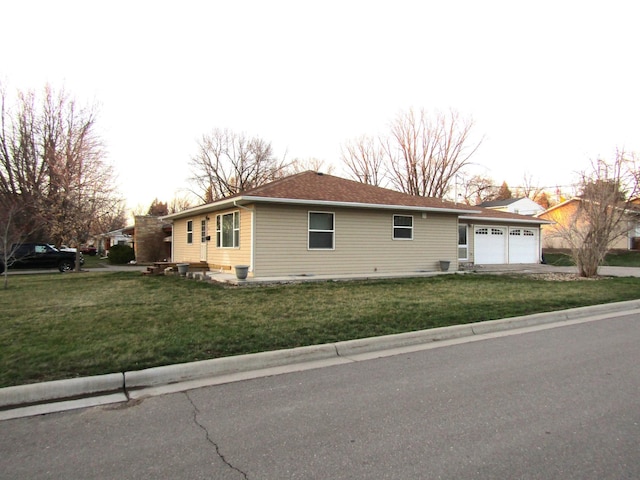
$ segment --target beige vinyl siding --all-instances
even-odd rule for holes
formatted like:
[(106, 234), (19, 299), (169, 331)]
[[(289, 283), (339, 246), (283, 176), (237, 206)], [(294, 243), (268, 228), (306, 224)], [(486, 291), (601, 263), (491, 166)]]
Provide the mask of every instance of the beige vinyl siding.
[[(211, 238), (208, 248), (208, 263), (211, 265), (232, 266), (239, 265), (251, 265), (251, 244), (252, 212), (242, 208), (234, 208), (232, 209), (209, 213), (209, 234)], [(239, 212), (240, 218), (240, 244), (238, 248), (218, 248), (216, 240), (216, 216), (234, 212), (235, 211)]]
[[(173, 255), (172, 262), (200, 262), (200, 249), (201, 245), (200, 238), (200, 220), (206, 217), (198, 216), (174, 221), (172, 237), (173, 237), (172, 246)], [(187, 244), (187, 223), (190, 219), (193, 223), (193, 243)]]
[[(250, 265), (251, 255), (251, 212), (243, 209), (232, 209), (189, 218), (175, 220), (173, 226), (173, 262), (199, 262), (201, 251), (201, 220), (210, 217), (207, 221), (207, 235), (211, 238), (207, 243), (207, 261), (210, 265), (233, 266), (239, 264)], [(238, 211), (240, 215), (240, 248), (216, 248), (216, 215), (224, 214)], [(193, 220), (193, 244), (187, 244), (187, 224), (189, 220)]]
[[(409, 272), (439, 270), (439, 260), (450, 260), (452, 270), (457, 269), (457, 216), (449, 214), (428, 213), (423, 219), (421, 212), (339, 208), (288, 206), (259, 204), (256, 208), (256, 243), (254, 272), (256, 276), (366, 273), (371, 272)], [(334, 213), (335, 233), (334, 250), (308, 250), (308, 215), (309, 211)], [(413, 240), (393, 240), (393, 214), (413, 215)]]

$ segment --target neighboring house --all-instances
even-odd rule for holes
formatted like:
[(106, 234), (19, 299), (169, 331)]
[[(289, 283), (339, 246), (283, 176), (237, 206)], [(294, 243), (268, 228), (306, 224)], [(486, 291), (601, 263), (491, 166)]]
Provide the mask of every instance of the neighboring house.
[(111, 246), (118, 245), (127, 245), (132, 246), (133, 239), (130, 234), (125, 233), (126, 228), (116, 230), (102, 234), (99, 238), (98, 251), (100, 255), (107, 255), (109, 250)]
[[(543, 248), (548, 249), (569, 249), (570, 245), (562, 236), (559, 232), (563, 230), (580, 228), (580, 224), (576, 221), (578, 208), (583, 199), (575, 197), (550, 208), (538, 215), (538, 218), (551, 222), (542, 228), (543, 236)], [(640, 211), (627, 210), (629, 213), (625, 221), (622, 222), (621, 229), (618, 236), (609, 246), (610, 249), (619, 249), (623, 250), (640, 248)], [(632, 205), (638, 205), (635, 200), (631, 200)]]
[[(211, 269), (228, 268), (238, 265), (249, 265), (253, 277), (386, 272), (394, 273), (438, 270), (440, 260), (449, 261), (452, 270), (458, 269), (460, 263), (514, 263), (538, 263), (540, 258), (540, 225), (546, 221), (504, 212), (497, 212), (426, 197), (414, 196), (329, 175), (309, 171), (287, 177), (228, 198), (163, 217), (172, 223), (172, 258), (174, 262), (206, 262)], [(509, 251), (528, 250), (527, 254), (511, 256)], [(523, 233), (520, 244), (514, 240)]]
[(503, 200), (490, 201), (486, 201), (478, 205), (480, 207), (523, 215), (530, 215), (530, 216), (538, 214), (544, 211), (543, 207), (529, 198), (523, 197), (524, 198), (519, 198)]

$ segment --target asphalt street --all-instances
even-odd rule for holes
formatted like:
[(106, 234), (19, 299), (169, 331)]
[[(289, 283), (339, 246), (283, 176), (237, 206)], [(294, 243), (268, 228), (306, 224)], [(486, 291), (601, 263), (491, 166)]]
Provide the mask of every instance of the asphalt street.
[(320, 479), (640, 479), (640, 315), (631, 315), (468, 342), (377, 359), (214, 386), (108, 406), (4, 421), (0, 423), (0, 478), (5, 479)]

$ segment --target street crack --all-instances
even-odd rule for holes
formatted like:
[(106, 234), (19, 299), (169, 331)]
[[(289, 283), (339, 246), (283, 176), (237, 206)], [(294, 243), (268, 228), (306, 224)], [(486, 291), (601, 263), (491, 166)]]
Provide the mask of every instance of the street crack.
[(208, 443), (213, 447), (216, 454), (221, 460), (221, 461), (231, 469), (238, 472), (242, 475), (244, 479), (248, 480), (247, 474), (229, 462), (221, 452), (219, 446), (211, 437), (207, 428), (203, 424), (199, 422), (198, 417), (200, 412), (188, 392), (183, 392), (193, 408), (193, 420), (196, 425), (205, 433), (205, 437)]

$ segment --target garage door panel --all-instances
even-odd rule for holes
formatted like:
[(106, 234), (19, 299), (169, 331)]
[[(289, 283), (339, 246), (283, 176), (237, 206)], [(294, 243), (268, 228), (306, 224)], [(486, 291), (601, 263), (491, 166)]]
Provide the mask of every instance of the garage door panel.
[(512, 228), (509, 229), (509, 263), (538, 263), (538, 230), (530, 228)]
[(506, 253), (506, 237), (507, 232), (506, 228), (498, 227), (476, 227), (474, 231), (474, 236), (475, 256), (474, 261), (478, 264), (502, 264), (507, 262)]

